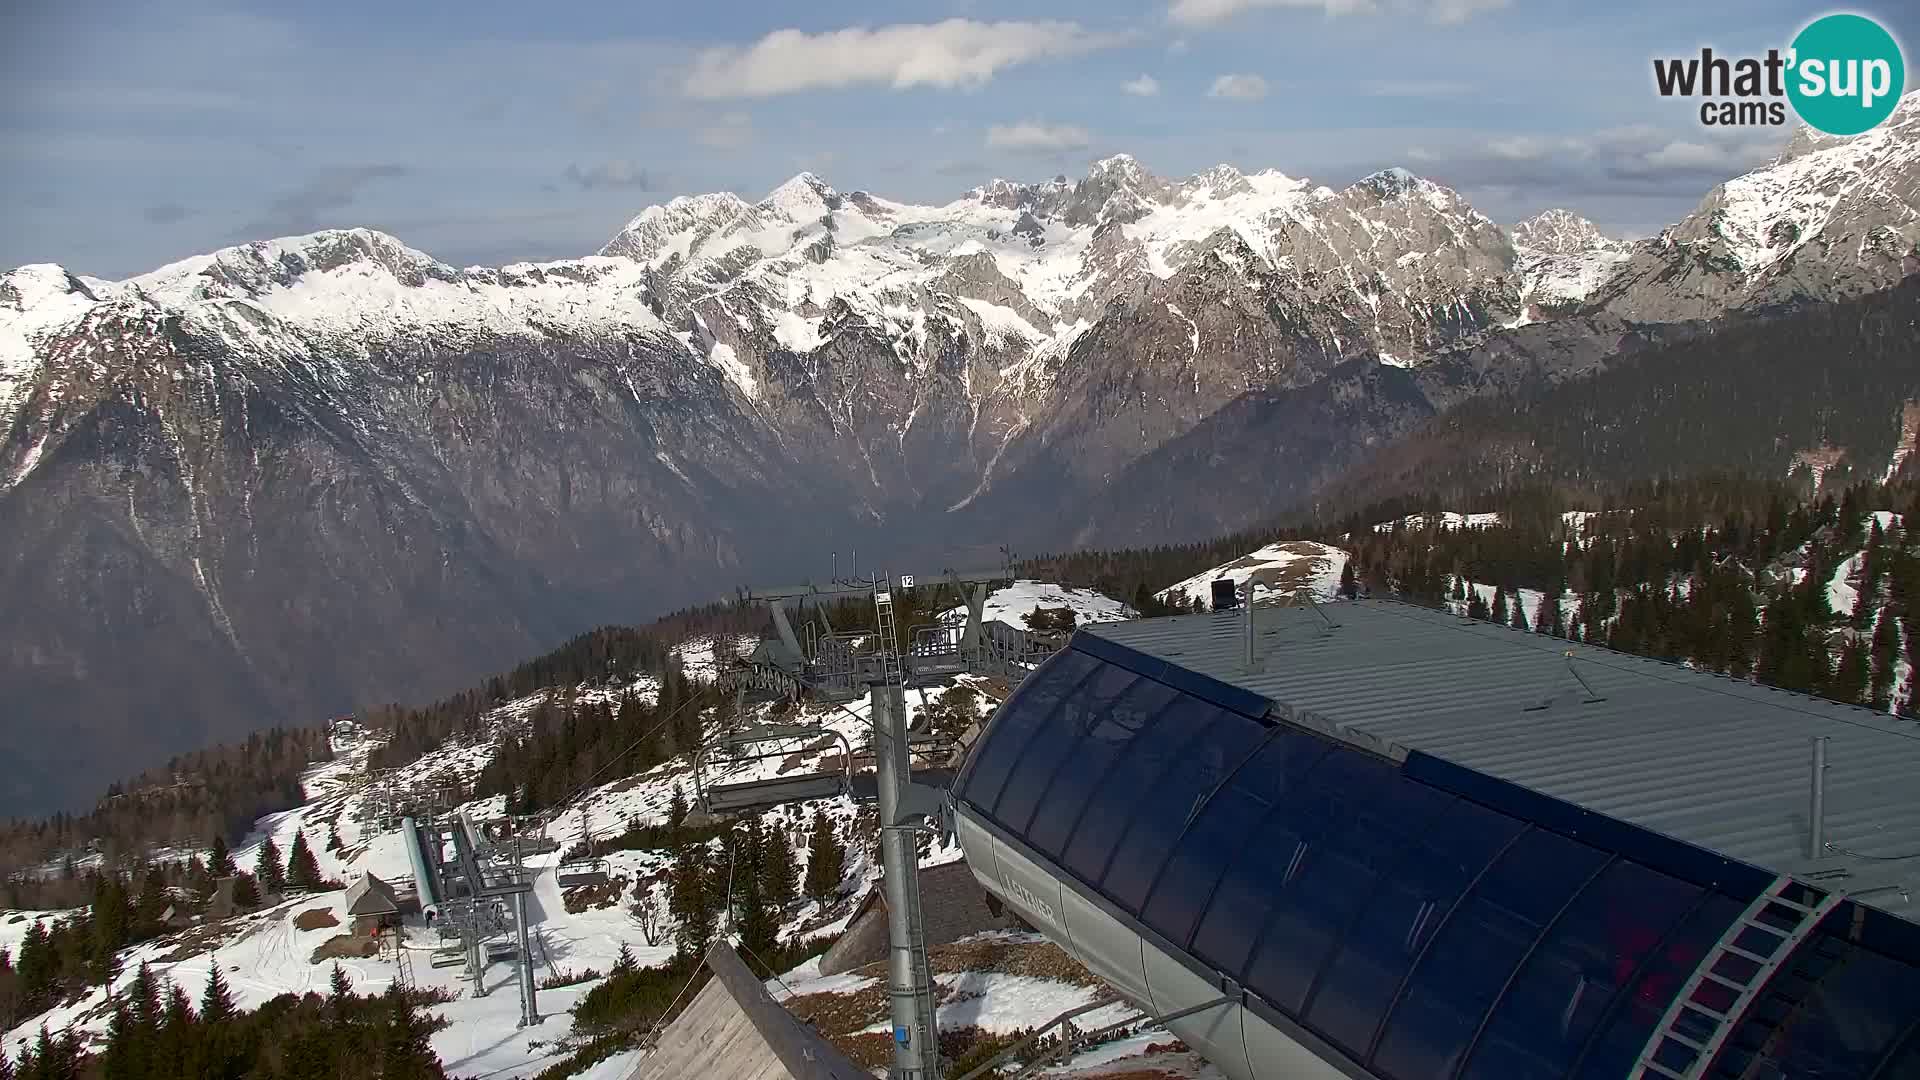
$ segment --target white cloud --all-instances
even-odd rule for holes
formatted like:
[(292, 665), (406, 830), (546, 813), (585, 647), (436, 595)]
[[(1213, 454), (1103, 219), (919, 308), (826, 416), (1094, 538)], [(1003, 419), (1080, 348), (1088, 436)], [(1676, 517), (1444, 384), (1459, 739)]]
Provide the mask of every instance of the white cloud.
[(988, 148), (1027, 153), (1047, 153), (1083, 149), (1091, 144), (1092, 136), (1085, 128), (1069, 125), (1050, 125), (1035, 119), (1009, 125), (992, 125), (985, 136)]
[(750, 117), (743, 113), (729, 112), (695, 127), (694, 138), (699, 145), (716, 150), (737, 150), (746, 146), (752, 141), (754, 134)]
[(583, 189), (632, 189), (644, 191), (655, 190), (660, 182), (656, 175), (629, 160), (620, 159), (600, 163), (583, 168), (576, 163), (568, 166), (564, 173), (566, 179)]
[(922, 86), (947, 89), (983, 86), (1001, 70), (1042, 59), (1075, 55), (1121, 44), (1124, 36), (1094, 33), (1072, 22), (983, 22), (956, 18), (928, 24), (897, 24), (875, 28), (855, 27), (813, 34), (794, 29), (777, 30), (749, 46), (712, 48), (699, 54), (682, 85), (689, 97), (712, 99), (762, 97), (809, 90), (885, 84), (896, 90)]
[(1159, 95), (1160, 85), (1151, 75), (1143, 74), (1137, 78), (1123, 84), (1122, 89), (1130, 95), (1146, 97)]
[(1510, 0), (1174, 0), (1168, 11), (1168, 18), (1177, 24), (1200, 26), (1218, 25), (1255, 10), (1281, 8), (1319, 11), (1328, 17), (1387, 14), (1410, 15), (1444, 25), (1458, 24), (1479, 13), (1506, 7)]
[(1217, 77), (1208, 92), (1209, 97), (1246, 101), (1260, 100), (1267, 96), (1269, 88), (1265, 79), (1257, 74), (1227, 74)]

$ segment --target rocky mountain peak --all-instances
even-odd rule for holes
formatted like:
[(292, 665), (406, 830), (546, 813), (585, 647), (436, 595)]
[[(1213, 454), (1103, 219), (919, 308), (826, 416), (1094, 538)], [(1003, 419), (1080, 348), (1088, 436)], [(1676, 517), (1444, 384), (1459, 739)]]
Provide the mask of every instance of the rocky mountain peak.
[(1630, 246), (1625, 242), (1608, 236), (1593, 222), (1566, 209), (1552, 208), (1541, 212), (1513, 226), (1510, 232), (1515, 246), (1553, 255), (1575, 255), (1591, 251), (1621, 251)]
[(161, 303), (172, 303), (257, 296), (270, 289), (288, 287), (309, 273), (347, 270), (356, 267), (368, 273), (388, 277), (403, 285), (416, 287), (430, 280), (457, 281), (458, 272), (387, 234), (367, 228), (330, 230), (239, 245), (178, 262), (129, 281), (130, 288)]
[(758, 206), (776, 212), (794, 221), (807, 221), (816, 220), (843, 206), (845, 199), (821, 178), (810, 171), (803, 171), (776, 187)]
[(1429, 187), (1437, 186), (1402, 167), (1395, 166), (1380, 170), (1365, 177), (1353, 185), (1353, 189), (1363, 189), (1375, 193), (1383, 200), (1390, 200), (1404, 197)]

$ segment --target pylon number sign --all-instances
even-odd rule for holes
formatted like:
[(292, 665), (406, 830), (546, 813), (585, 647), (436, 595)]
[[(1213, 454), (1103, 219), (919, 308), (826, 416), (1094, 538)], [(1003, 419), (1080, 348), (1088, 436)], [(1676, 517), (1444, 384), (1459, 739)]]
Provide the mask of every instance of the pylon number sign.
[(899, 587), (906, 589), (910, 589), (914, 587), (914, 576), (904, 574), (899, 576)]

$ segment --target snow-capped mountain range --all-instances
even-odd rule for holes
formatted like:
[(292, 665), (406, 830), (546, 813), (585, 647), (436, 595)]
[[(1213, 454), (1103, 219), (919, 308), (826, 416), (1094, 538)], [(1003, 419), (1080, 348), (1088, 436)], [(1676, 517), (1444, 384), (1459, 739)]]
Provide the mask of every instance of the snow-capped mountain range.
[[(1146, 502), (1165, 524), (1184, 514), (1173, 462), (1208, 460), (1190, 433), (1258, 396), (1291, 395), (1271, 448), (1293, 480), (1261, 503), (1301, 499), (1356, 458), (1465, 397), (1599, 369), (1634, 325), (1687, 322), (1865, 293), (1920, 269), (1920, 94), (1908, 95), (1892, 122), (1854, 140), (1797, 139), (1776, 163), (1724, 184), (1661, 236), (1625, 245), (1564, 210), (1503, 229), (1442, 184), (1391, 168), (1339, 189), (1278, 173), (1220, 166), (1183, 179), (1161, 178), (1125, 154), (1096, 162), (1080, 180), (994, 181), (940, 206), (904, 204), (800, 174), (757, 202), (720, 192), (643, 209), (596, 254), (563, 262), (457, 269), (371, 229), (338, 230), (229, 248), (114, 283), (39, 264), (0, 274), (0, 547), (19, 554), (0, 575), (11, 618), (0, 619), (0, 692), (36, 708), (97, 716), (104, 737), (171, 686), (202, 716), (300, 715), (456, 686), (567, 633), (709, 597), (747, 575), (817, 572), (825, 551), (865, 544), (959, 562), (1008, 542), (1040, 547), (1099, 537), (1115, 500)], [(100, 739), (144, 764), (177, 740), (159, 727), (150, 746)], [(122, 669), (113, 687), (89, 676), (107, 663)]]

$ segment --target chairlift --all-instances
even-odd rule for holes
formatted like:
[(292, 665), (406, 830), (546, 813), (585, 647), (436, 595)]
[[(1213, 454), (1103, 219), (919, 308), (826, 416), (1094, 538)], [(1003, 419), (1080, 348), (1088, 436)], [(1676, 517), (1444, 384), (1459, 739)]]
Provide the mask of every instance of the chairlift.
[[(837, 796), (850, 790), (852, 750), (848, 737), (834, 729), (818, 726), (768, 724), (756, 726), (726, 735), (719, 744), (721, 749), (736, 752), (762, 743), (799, 739), (811, 742), (826, 737), (840, 742), (842, 750), (840, 768), (754, 780), (695, 786), (700, 809), (714, 819), (769, 808), (787, 803)], [(760, 761), (790, 757), (796, 751), (785, 749), (730, 754), (731, 771), (741, 771)], [(705, 764), (704, 752), (695, 759), (696, 780)]]
[(602, 886), (608, 883), (609, 875), (605, 858), (596, 852), (597, 834), (590, 830), (583, 833), (582, 841), (587, 853), (582, 857), (562, 862), (556, 869), (556, 881), (561, 889)]

